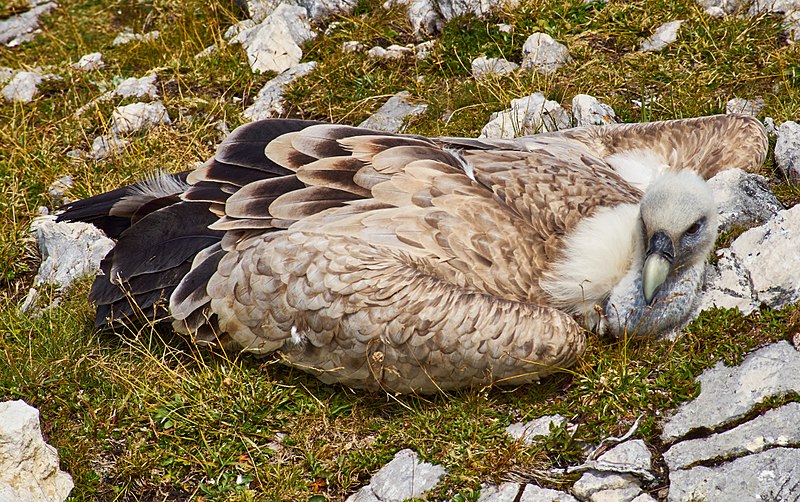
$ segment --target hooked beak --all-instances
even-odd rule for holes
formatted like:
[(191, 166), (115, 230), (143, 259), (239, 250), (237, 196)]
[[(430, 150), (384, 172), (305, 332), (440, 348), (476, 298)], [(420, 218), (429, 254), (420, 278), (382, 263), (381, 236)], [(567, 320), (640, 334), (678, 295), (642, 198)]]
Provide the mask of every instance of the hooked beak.
[(671, 238), (663, 231), (656, 231), (650, 239), (642, 272), (642, 285), (644, 296), (646, 303), (651, 304), (659, 287), (665, 282), (672, 268), (672, 263), (674, 259), (674, 248)]

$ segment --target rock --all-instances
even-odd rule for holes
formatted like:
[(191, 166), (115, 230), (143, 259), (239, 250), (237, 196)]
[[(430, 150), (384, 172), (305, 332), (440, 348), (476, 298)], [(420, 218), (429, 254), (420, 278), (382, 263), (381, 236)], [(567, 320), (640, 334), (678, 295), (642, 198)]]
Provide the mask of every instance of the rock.
[(219, 51), (219, 48), (217, 44), (212, 44), (193, 56), (195, 60), (199, 60), (208, 57), (213, 54)]
[(361, 123), (359, 127), (388, 132), (402, 132), (405, 128), (405, 122), (407, 118), (423, 114), (427, 108), (427, 104), (410, 104), (407, 100), (410, 95), (407, 91), (403, 91), (390, 98), (386, 103), (371, 116)]
[(547, 415), (530, 421), (526, 423), (516, 423), (509, 425), (506, 429), (506, 433), (516, 439), (520, 440), (527, 445), (532, 445), (537, 437), (545, 437), (551, 435), (551, 427), (558, 427), (566, 422), (566, 418), (560, 415)]
[(93, 53), (87, 54), (81, 57), (79, 61), (71, 65), (71, 67), (79, 71), (88, 72), (98, 70), (104, 68), (105, 64), (102, 60), (102, 54), (98, 51)]
[(505, 23), (500, 23), (495, 25), (500, 32), (503, 33), (513, 33), (514, 29), (513, 26)]
[(520, 494), (523, 486), (518, 483), (507, 482), (499, 485), (493, 485), (482, 488), (479, 497), (476, 502), (516, 502), (517, 498)]
[(550, 132), (570, 128), (572, 124), (572, 120), (569, 114), (555, 101), (546, 100), (543, 94), (538, 92), (526, 97), (512, 100), (510, 109), (493, 114), (491, 120), (483, 127), (480, 137), (485, 138), (511, 138), (543, 132)]
[(800, 423), (800, 403), (789, 403), (776, 409), (769, 410), (763, 415), (730, 430), (703, 438), (688, 440), (675, 444), (664, 455), (664, 460), (671, 471), (688, 468), (697, 463), (712, 461), (717, 462), (763, 451), (778, 446), (793, 446), (800, 445), (800, 428), (796, 425)]
[(433, 35), (441, 31), (445, 23), (453, 18), (467, 15), (484, 16), (488, 14), (495, 8), (502, 5), (512, 7), (518, 4), (519, 0), (388, 0), (382, 5), (386, 10), (400, 6), (406, 7), (409, 23), (418, 36), (427, 35)]
[(112, 42), (113, 46), (125, 45), (134, 41), (150, 42), (159, 39), (161, 35), (159, 31), (153, 31), (142, 34), (135, 34), (129, 30), (125, 30), (117, 35)]
[(687, 470), (670, 471), (670, 484), (668, 498), (668, 502), (708, 500), (747, 502), (794, 500), (800, 491), (800, 449), (779, 447), (744, 457), (713, 467), (700, 466)]
[(300, 77), (305, 76), (316, 68), (317, 62), (306, 62), (285, 71), (276, 77), (267, 82), (263, 88), (258, 92), (253, 104), (244, 111), (244, 116), (252, 121), (281, 116), (284, 112), (284, 98), (283, 96), (286, 86), (294, 82)]
[(764, 99), (760, 97), (753, 100), (749, 100), (741, 98), (733, 98), (726, 103), (726, 114), (743, 114), (753, 116), (757, 116), (761, 112), (765, 105)]
[(737, 308), (742, 314), (747, 315), (759, 308), (759, 303), (754, 297), (753, 288), (749, 273), (735, 256), (729, 248), (716, 251), (717, 263), (707, 265), (704, 290), (698, 301), (697, 313), (715, 307), (729, 309)]
[(398, 452), (393, 459), (372, 476), (370, 483), (348, 499), (348, 502), (363, 502), (377, 500), (384, 502), (400, 502), (407, 499), (419, 497), (425, 492), (433, 488), (446, 473), (443, 467), (419, 461), (417, 454), (408, 448)]
[(227, 29), (223, 35), (223, 39), (230, 41), (249, 31), (258, 26), (258, 24), (251, 19), (245, 19), (231, 26)]
[(567, 493), (556, 490), (539, 487), (538, 485), (527, 484), (518, 502), (579, 502), (573, 496)]
[(11, 68), (7, 67), (0, 67), (0, 84), (4, 84), (8, 82), (13, 78), (17, 71)]
[(604, 470), (616, 470), (619, 472), (625, 472), (631, 470), (647, 471), (651, 469), (652, 458), (649, 450), (642, 440), (630, 440), (621, 443), (605, 453), (598, 458), (598, 464), (604, 465)]
[(566, 46), (556, 41), (548, 35), (543, 33), (534, 33), (528, 37), (522, 48), (523, 55), (522, 68), (527, 69), (531, 69), (543, 74), (550, 74), (555, 72), (559, 68), (571, 60)]
[(125, 97), (142, 98), (146, 97), (152, 99), (156, 99), (159, 95), (155, 83), (158, 76), (154, 73), (140, 78), (131, 77), (122, 81), (112, 93), (109, 98), (114, 96)]
[(63, 289), (74, 281), (87, 275), (96, 274), (99, 270), (100, 261), (115, 244), (98, 229), (92, 225), (81, 222), (70, 223), (64, 222), (55, 223), (55, 216), (42, 216), (34, 219), (31, 225), (31, 231), (35, 236), (42, 259), (34, 284), (53, 284)]
[(678, 32), (683, 20), (676, 20), (664, 24), (658, 27), (652, 36), (641, 43), (641, 51), (660, 51), (677, 39)]
[(252, 70), (259, 73), (270, 71), (280, 73), (299, 64), (302, 57), (302, 50), (299, 46), (316, 35), (310, 26), (306, 9), (297, 5), (281, 4), (258, 25), (241, 31), (229, 41), (233, 43), (240, 43), (245, 50)]
[(796, 0), (755, 0), (750, 5), (749, 12), (750, 16), (757, 16), (767, 14), (779, 14), (783, 15), (783, 24), (791, 40), (797, 41), (800, 36), (800, 3)]
[(718, 223), (719, 231), (725, 231), (734, 226), (749, 227), (762, 224), (770, 219), (783, 209), (783, 206), (768, 187), (767, 180), (762, 176), (746, 172), (739, 169), (729, 169), (721, 172), (707, 182), (713, 191), (718, 213)]
[(306, 11), (307, 16), (312, 20), (316, 21), (320, 21), (334, 14), (347, 14), (351, 12), (356, 4), (356, 0), (247, 0), (238, 2), (248, 13), (251, 19), (257, 23), (262, 22), (271, 13), (282, 4), (303, 7)]
[(4, 44), (10, 47), (14, 47), (28, 41), (32, 40), (39, 27), (39, 17), (48, 13), (59, 5), (54, 2), (48, 2), (33, 6), (29, 10), (0, 21), (0, 44)]
[(618, 122), (618, 118), (612, 107), (599, 101), (594, 97), (584, 94), (577, 94), (572, 101), (572, 112), (576, 127), (604, 125)]
[(793, 121), (786, 121), (779, 126), (777, 130), (777, 140), (774, 151), (776, 165), (778, 166), (786, 178), (795, 183), (800, 182), (800, 125)]
[(728, 367), (719, 361), (713, 368), (707, 370), (695, 380), (701, 384), (700, 394), (693, 400), (682, 405), (674, 415), (663, 425), (662, 439), (668, 443), (684, 436), (694, 430), (702, 428), (713, 430), (743, 417), (757, 404), (769, 397), (780, 396), (790, 393), (800, 393), (800, 354), (788, 342), (780, 341), (760, 349), (747, 356), (740, 366)]
[(39, 411), (20, 400), (0, 402), (0, 499), (4, 502), (60, 502), (66, 499), (74, 485), (70, 475), (60, 470), (57, 450), (44, 442), (39, 425)]
[(74, 182), (71, 176), (67, 175), (59, 178), (50, 185), (48, 189), (48, 193), (50, 197), (54, 207), (58, 207), (70, 201), (66, 196), (66, 192), (71, 188)]
[(698, 4), (705, 9), (706, 13), (714, 17), (722, 17), (736, 12), (749, 5), (751, 0), (698, 0)]
[(471, 63), (471, 72), (473, 77), (479, 80), (487, 78), (489, 76), (500, 76), (512, 73), (519, 68), (519, 65), (501, 58), (495, 58), (477, 57)]
[(363, 51), (365, 47), (361, 42), (355, 41), (347, 41), (342, 44), (342, 53), (355, 53)]
[(151, 128), (161, 124), (170, 124), (171, 121), (164, 105), (158, 101), (148, 103), (136, 103), (116, 108), (112, 113), (112, 125), (111, 129), (114, 134), (127, 134)]
[(768, 135), (773, 137), (777, 137), (777, 128), (775, 124), (774, 119), (770, 117), (765, 117), (763, 121), (765, 129)]
[(114, 135), (97, 136), (93, 141), (92, 150), (88, 157), (93, 160), (102, 160), (124, 149), (124, 148), (129, 142)]
[(413, 52), (412, 48), (396, 45), (391, 45), (386, 48), (376, 46), (367, 51), (367, 54), (371, 57), (379, 59), (399, 59)]
[(636, 497), (629, 502), (658, 502), (653, 497), (646, 493), (642, 493)]
[(0, 92), (7, 101), (15, 101), (25, 103), (31, 102), (38, 91), (38, 85), (44, 81), (59, 78), (54, 75), (47, 75), (32, 71), (18, 71), (11, 80)]
[(572, 491), (575, 496), (582, 500), (587, 500), (593, 502), (630, 501), (641, 493), (641, 490), (638, 479), (629, 474), (604, 473), (593, 471), (588, 471), (573, 485)]

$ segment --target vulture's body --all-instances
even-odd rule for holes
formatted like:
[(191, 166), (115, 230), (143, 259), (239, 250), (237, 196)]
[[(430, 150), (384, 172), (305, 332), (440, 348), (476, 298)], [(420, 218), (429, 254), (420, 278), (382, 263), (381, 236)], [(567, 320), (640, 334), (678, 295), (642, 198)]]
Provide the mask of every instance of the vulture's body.
[(584, 327), (606, 329), (617, 335), (653, 335), (673, 329), (688, 319), (716, 233), (716, 208), (703, 179), (729, 167), (751, 169), (763, 163), (768, 142), (759, 122), (743, 116), (720, 116), (680, 121), (577, 129), (511, 140), (491, 140), (393, 135), (339, 125), (282, 120), (254, 122), (238, 129), (220, 145), (214, 158), (193, 172), (162, 177), (71, 204), (61, 219), (91, 221), (119, 240), (105, 260), (90, 297), (98, 304), (97, 325), (126, 322), (137, 313), (171, 319), (176, 330), (191, 334), (199, 342), (263, 354), (277, 352), (288, 363), (311, 372), (323, 380), (357, 387), (426, 392), (480, 384), (529, 382), (573, 364), (584, 350)]

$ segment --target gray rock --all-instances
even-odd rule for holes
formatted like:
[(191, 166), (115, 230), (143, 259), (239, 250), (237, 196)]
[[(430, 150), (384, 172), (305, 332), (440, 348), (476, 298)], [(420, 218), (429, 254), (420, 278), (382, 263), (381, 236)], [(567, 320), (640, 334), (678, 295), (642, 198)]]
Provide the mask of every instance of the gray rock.
[(11, 68), (7, 67), (0, 67), (0, 84), (4, 84), (8, 82), (13, 78), (17, 71)]
[(617, 116), (612, 107), (604, 103), (589, 95), (583, 94), (577, 94), (572, 101), (572, 112), (576, 126), (580, 127), (585, 126), (596, 126), (605, 125), (618, 122)]
[(551, 427), (558, 427), (566, 422), (566, 418), (557, 414), (555, 415), (547, 415), (530, 421), (526, 423), (516, 423), (509, 425), (506, 429), (506, 433), (528, 445), (532, 445), (537, 437), (545, 437), (550, 435)]
[(71, 188), (74, 183), (73, 178), (68, 175), (66, 176), (62, 176), (51, 184), (48, 189), (48, 194), (50, 197), (54, 207), (58, 207), (70, 201), (66, 196), (66, 192)]
[(213, 54), (219, 51), (219, 46), (216, 44), (212, 44), (193, 56), (195, 60), (199, 60), (208, 57)]
[(373, 475), (369, 484), (347, 499), (350, 502), (370, 502), (377, 500), (384, 502), (400, 502), (407, 499), (419, 497), (425, 492), (433, 488), (446, 473), (443, 467), (419, 461), (417, 454), (408, 448), (398, 452), (392, 460)]
[(170, 124), (171, 122), (167, 111), (163, 104), (159, 101), (155, 101), (150, 103), (136, 103), (116, 108), (112, 113), (112, 133), (117, 135), (122, 134), (127, 134), (151, 128), (161, 124)]
[(87, 54), (81, 57), (79, 61), (71, 65), (75, 69), (79, 71), (88, 72), (98, 70), (104, 68), (105, 64), (102, 60), (102, 54), (98, 51), (93, 53)]
[(671, 447), (663, 456), (670, 470), (684, 469), (700, 462), (727, 460), (762, 451), (778, 446), (800, 446), (800, 403), (790, 403), (776, 409), (770, 410), (763, 415), (730, 430), (703, 438), (682, 441)]
[(782, 14), (784, 19), (783, 24), (791, 40), (796, 41), (800, 38), (800, 1), (796, 0), (755, 0), (750, 5), (749, 15), (756, 16), (766, 14)]
[(576, 498), (567, 493), (556, 490), (539, 487), (538, 485), (527, 484), (518, 502), (578, 502)]
[(526, 97), (512, 100), (510, 109), (493, 114), (491, 120), (483, 127), (480, 137), (485, 138), (511, 138), (545, 132), (550, 132), (565, 129), (572, 127), (572, 117), (555, 101), (546, 100), (543, 94), (538, 92)]
[(363, 51), (366, 47), (361, 42), (355, 41), (347, 41), (342, 44), (342, 53), (355, 53)]
[(500, 23), (495, 25), (500, 32), (505, 33), (513, 33), (514, 30), (512, 25), (511, 25), (504, 23)]
[(705, 9), (706, 13), (714, 17), (722, 17), (736, 12), (750, 4), (750, 0), (698, 0), (697, 3)]
[(642, 42), (641, 47), (641, 51), (660, 51), (668, 45), (676, 40), (680, 26), (685, 21), (681, 20), (676, 20), (664, 24), (658, 27), (652, 36)]
[(629, 474), (605, 473), (590, 471), (583, 474), (581, 478), (573, 485), (572, 490), (573, 494), (580, 499), (595, 502), (617, 501), (624, 502), (628, 502), (633, 499), (641, 493), (641, 489), (637, 478)]
[(55, 75), (47, 75), (32, 71), (18, 71), (6, 86), (0, 92), (7, 101), (15, 101), (25, 103), (31, 102), (37, 93), (39, 84), (46, 80), (57, 79)]
[(493, 485), (482, 488), (478, 500), (475, 502), (516, 502), (517, 498), (520, 494), (523, 486), (518, 483), (507, 482), (499, 485)]
[(432, 35), (439, 32), (447, 21), (456, 17), (467, 15), (483, 16), (489, 13), (498, 6), (505, 5), (512, 7), (520, 2), (516, 0), (392, 0), (388, 0), (383, 7), (387, 9), (399, 6), (406, 6), (409, 23), (418, 35)]
[[(223, 35), (223, 39), (230, 41), (234, 39), (258, 26), (258, 24), (251, 19), (246, 19), (228, 27)], [(237, 42), (240, 43), (241, 41)]]
[(267, 82), (263, 88), (258, 92), (253, 104), (244, 111), (244, 116), (252, 121), (281, 116), (284, 112), (284, 97), (285, 87), (293, 83), (300, 77), (307, 75), (316, 68), (317, 62), (307, 62), (289, 69)]
[(642, 493), (636, 497), (629, 502), (657, 502), (657, 500), (648, 494), (646, 493)]
[(366, 52), (371, 57), (378, 59), (399, 59), (405, 56), (413, 53), (413, 49), (410, 47), (395, 45), (390, 45), (389, 47), (385, 48), (378, 46), (373, 47)]
[(390, 98), (386, 103), (371, 116), (361, 123), (359, 127), (388, 132), (402, 132), (405, 128), (405, 122), (407, 118), (423, 114), (427, 108), (427, 104), (410, 104), (407, 100), (410, 95), (407, 91), (403, 91)]
[(754, 406), (769, 397), (780, 396), (790, 393), (800, 393), (800, 354), (787, 342), (781, 341), (760, 349), (747, 356), (739, 367), (727, 367), (720, 361), (712, 368), (707, 370), (695, 380), (701, 384), (700, 394), (693, 400), (682, 405), (674, 415), (664, 424), (662, 436), (665, 442), (671, 442), (698, 428), (714, 429), (744, 417)]
[(105, 135), (97, 137), (93, 140), (91, 153), (89, 153), (88, 158), (94, 160), (102, 160), (107, 158), (118, 152), (122, 151), (129, 142), (114, 135)]
[(155, 85), (158, 75), (154, 73), (140, 78), (131, 77), (124, 80), (120, 83), (114, 91), (111, 91), (111, 96), (142, 98), (146, 97), (152, 99), (158, 98), (158, 90)]
[(669, 502), (706, 500), (713, 501), (761, 502), (766, 500), (773, 501), (795, 501), (800, 493), (800, 449), (779, 447), (755, 454), (739, 458), (715, 467), (700, 466), (687, 470), (678, 470), (670, 473)]
[(471, 63), (471, 72), (473, 77), (477, 79), (484, 79), (490, 76), (500, 76), (510, 74), (519, 68), (519, 65), (501, 58), (495, 58), (477, 57)]
[(790, 181), (797, 183), (800, 179), (800, 124), (793, 121), (786, 121), (779, 126), (777, 130), (777, 140), (774, 152), (776, 164)]
[(733, 98), (726, 103), (726, 114), (743, 114), (753, 116), (757, 116), (763, 109), (765, 105), (764, 99), (760, 97), (753, 100), (749, 100), (741, 98)]
[(565, 45), (555, 41), (552, 37), (544, 33), (534, 33), (528, 37), (522, 48), (523, 55), (522, 68), (527, 69), (531, 69), (543, 74), (549, 74), (553, 73), (566, 63), (572, 60)]
[(604, 470), (617, 470), (620, 472), (625, 472), (631, 470), (651, 470), (652, 459), (650, 451), (642, 440), (629, 440), (619, 444), (602, 455), (598, 459), (598, 463), (604, 466)]
[(48, 13), (59, 5), (54, 2), (47, 2), (33, 6), (30, 10), (10, 17), (6, 19), (0, 20), (0, 44), (4, 44), (10, 47), (14, 47), (19, 45), (24, 42), (32, 40), (39, 27), (39, 17)]
[(55, 216), (42, 216), (34, 219), (31, 225), (31, 232), (34, 233), (42, 260), (34, 282), (36, 286), (43, 284), (52, 284), (62, 289), (83, 276), (96, 274), (99, 270), (100, 261), (115, 244), (93, 225), (81, 222), (70, 223), (64, 222), (55, 223)]
[(281, 4), (256, 27), (244, 29), (231, 39), (230, 43), (240, 43), (245, 50), (252, 70), (259, 73), (270, 71), (280, 73), (299, 64), (302, 57), (301, 44), (317, 35), (311, 28), (305, 8), (295, 5)]
[(760, 307), (753, 291), (753, 285), (748, 272), (729, 248), (716, 251), (717, 263), (708, 265), (706, 269), (706, 276), (704, 290), (698, 300), (697, 313), (714, 307), (730, 309), (736, 308), (746, 316)]
[(315, 21), (320, 21), (334, 14), (347, 14), (351, 12), (355, 6), (356, 0), (245, 0), (238, 2), (244, 7), (251, 19), (257, 23), (260, 23), (282, 4), (303, 7), (306, 11), (308, 17)]
[(749, 227), (762, 224), (769, 220), (784, 208), (767, 185), (767, 180), (762, 176), (746, 172), (739, 169), (729, 169), (721, 172), (707, 182), (713, 191), (718, 213), (718, 223), (719, 231), (725, 231), (736, 225), (743, 227)]
[(0, 402), (0, 502), (60, 502), (66, 499), (74, 485), (70, 475), (60, 470), (57, 450), (44, 442), (39, 425), (39, 411), (20, 400)]
[(153, 31), (142, 34), (136, 34), (129, 30), (125, 30), (117, 35), (112, 42), (113, 46), (125, 45), (134, 41), (148, 42), (158, 40), (161, 35), (159, 31)]
[(769, 117), (765, 117), (763, 121), (766, 132), (770, 136), (777, 137), (777, 126), (776, 126), (773, 118)]

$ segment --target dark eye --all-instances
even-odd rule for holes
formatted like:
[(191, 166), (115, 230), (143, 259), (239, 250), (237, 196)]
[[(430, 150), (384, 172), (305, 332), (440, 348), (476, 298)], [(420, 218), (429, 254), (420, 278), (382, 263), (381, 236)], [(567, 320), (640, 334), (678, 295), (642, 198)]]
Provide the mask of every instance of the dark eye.
[(693, 235), (697, 234), (700, 230), (702, 225), (702, 221), (698, 221), (694, 223), (686, 230), (685, 234), (688, 235)]

